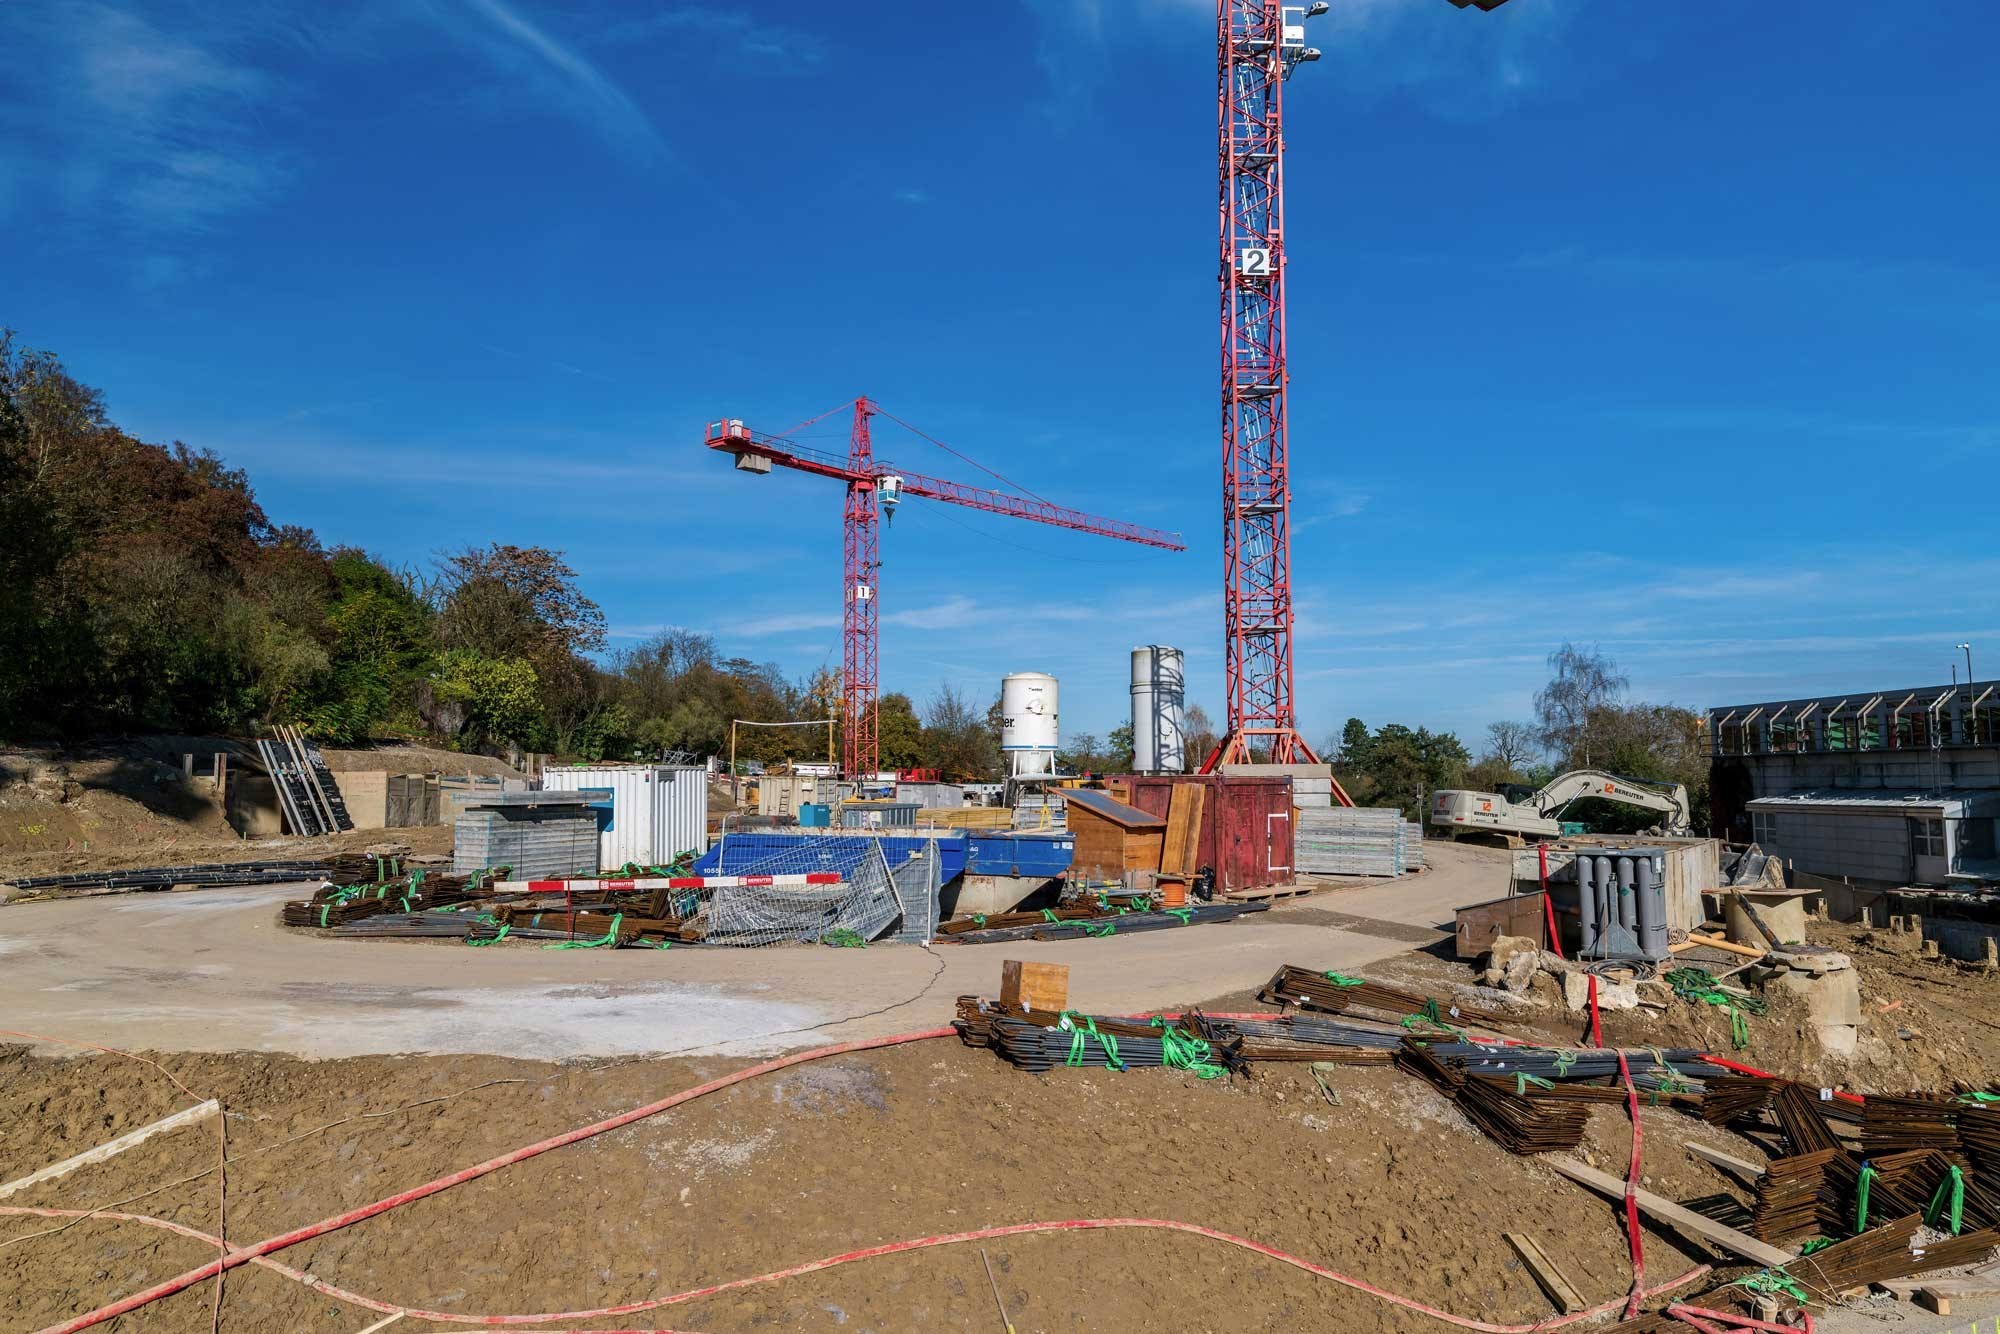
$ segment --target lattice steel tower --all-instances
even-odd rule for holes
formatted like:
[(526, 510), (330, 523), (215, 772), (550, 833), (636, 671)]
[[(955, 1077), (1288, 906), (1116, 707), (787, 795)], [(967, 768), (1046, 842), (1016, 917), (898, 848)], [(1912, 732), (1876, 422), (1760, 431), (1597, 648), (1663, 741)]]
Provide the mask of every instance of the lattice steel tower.
[(1275, 0), (1218, 0), (1218, 88), (1223, 475), (1227, 736), (1204, 766), (1263, 758), (1275, 763), (1313, 763), (1318, 759), (1297, 728), (1293, 691), (1293, 599), (1290, 565), (1283, 163), (1283, 87), (1297, 65), (1320, 56), (1304, 43), (1305, 19), (1327, 11), (1327, 4), (1284, 5)]

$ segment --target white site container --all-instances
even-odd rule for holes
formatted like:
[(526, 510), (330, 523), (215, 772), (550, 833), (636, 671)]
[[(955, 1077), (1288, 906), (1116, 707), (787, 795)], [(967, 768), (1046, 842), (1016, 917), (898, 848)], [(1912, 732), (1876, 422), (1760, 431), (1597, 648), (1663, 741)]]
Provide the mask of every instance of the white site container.
[(600, 836), (602, 868), (611, 870), (630, 862), (645, 866), (662, 865), (682, 851), (707, 851), (707, 775), (701, 767), (652, 765), (590, 765), (547, 768), (541, 776), (544, 791), (609, 790), (612, 804), (611, 818)]

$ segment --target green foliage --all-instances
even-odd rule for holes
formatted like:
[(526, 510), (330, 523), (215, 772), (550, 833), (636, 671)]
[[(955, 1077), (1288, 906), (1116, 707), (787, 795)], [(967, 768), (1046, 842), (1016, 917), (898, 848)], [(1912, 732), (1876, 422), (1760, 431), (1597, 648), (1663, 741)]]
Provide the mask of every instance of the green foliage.
[(922, 726), (909, 695), (901, 692), (891, 692), (878, 698), (878, 750), (880, 764), (887, 769), (902, 769), (922, 766), (926, 758)]
[(432, 694), (438, 702), (462, 706), (463, 721), (457, 733), (474, 743), (511, 741), (531, 747), (539, 740), (543, 714), (536, 670), (524, 657), (490, 658), (468, 648), (449, 650), (441, 656), (432, 677)]
[(1107, 736), (1105, 755), (1108, 771), (1122, 773), (1130, 772), (1134, 761), (1135, 746), (1132, 724), (1128, 721), (1114, 728)]
[(1358, 806), (1397, 805), (1408, 819), (1422, 819), (1432, 791), (1464, 786), (1470, 756), (1455, 734), (1389, 723), (1371, 734), (1360, 719), (1349, 719), (1344, 727), (1334, 763), (1337, 777)]

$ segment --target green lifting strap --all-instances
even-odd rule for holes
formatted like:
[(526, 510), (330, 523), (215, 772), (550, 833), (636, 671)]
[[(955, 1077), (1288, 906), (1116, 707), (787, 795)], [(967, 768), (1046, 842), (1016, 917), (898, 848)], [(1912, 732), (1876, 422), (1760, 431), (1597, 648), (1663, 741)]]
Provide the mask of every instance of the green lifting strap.
[(1189, 1070), (1203, 1080), (1218, 1078), (1226, 1073), (1225, 1069), (1211, 1060), (1212, 1050), (1207, 1041), (1181, 1032), (1163, 1017), (1155, 1017), (1151, 1022), (1152, 1027), (1159, 1028), (1163, 1051), (1163, 1064), (1169, 1068)]
[(596, 939), (583, 941), (571, 940), (545, 945), (544, 949), (562, 950), (584, 948), (593, 948), (615, 944), (619, 927), (624, 913), (614, 914), (609, 928), (604, 936)]
[(1095, 938), (1101, 938), (1116, 934), (1118, 925), (1114, 922), (1095, 923), (1086, 921), (1083, 925), (1086, 935)]
[(470, 946), (479, 947), (493, 945), (506, 938), (510, 930), (510, 924), (501, 924), (493, 937), (482, 939), (473, 938), (469, 934), (465, 942)]
[(1334, 971), (1328, 971), (1322, 975), (1337, 986), (1344, 987), (1357, 987), (1366, 985), (1365, 979), (1347, 975)]
[(1565, 1051), (1556, 1051), (1554, 1058), (1554, 1069), (1558, 1079), (1567, 1078), (1570, 1068), (1575, 1064), (1577, 1057), (1573, 1052)]
[(1189, 908), (1169, 908), (1164, 910), (1165, 914), (1178, 918), (1183, 926), (1191, 924), (1193, 909)]
[(1736, 1281), (1732, 1286), (1741, 1286), (1752, 1292), (1767, 1294), (1785, 1293), (1801, 1306), (1808, 1303), (1812, 1297), (1783, 1269), (1768, 1269)]
[(1053, 910), (1046, 908), (1039, 909), (1046, 923), (1054, 924), (1060, 922), (1060, 919)]
[(1535, 1076), (1526, 1072), (1517, 1071), (1515, 1078), (1515, 1092), (1517, 1096), (1525, 1096), (1529, 1087), (1546, 1090), (1552, 1090), (1554, 1086), (1553, 1082), (1547, 1079)]
[(1953, 1237), (1961, 1233), (1964, 1196), (1964, 1177), (1961, 1167), (1953, 1165), (1948, 1168), (1948, 1175), (1940, 1184), (1924, 1214), (1924, 1220), (1927, 1225), (1937, 1227), (1941, 1218), (1948, 1220), (1948, 1230)]
[(1858, 1235), (1866, 1230), (1870, 1192), (1873, 1181), (1879, 1174), (1872, 1164), (1864, 1161), (1859, 1171), (1856, 1198), (1856, 1215), (1853, 1231)]
[[(1108, 1068), (1121, 1071), (1126, 1068), (1120, 1057), (1115, 1036), (1099, 1032), (1093, 1018), (1067, 1009), (1059, 1017), (1057, 1026), (1070, 1032), (1072, 1036), (1070, 1050), (1065, 1060), (1065, 1066), (1083, 1066), (1086, 1049), (1086, 1038), (1094, 1038), (1105, 1055)], [(1074, 1021), (1081, 1018), (1086, 1027), (1082, 1029), (1076, 1028)]]

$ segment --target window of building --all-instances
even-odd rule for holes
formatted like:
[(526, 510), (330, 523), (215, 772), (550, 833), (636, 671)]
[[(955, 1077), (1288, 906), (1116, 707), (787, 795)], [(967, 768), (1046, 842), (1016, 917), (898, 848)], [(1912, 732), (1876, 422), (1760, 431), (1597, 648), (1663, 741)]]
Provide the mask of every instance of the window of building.
[(1776, 835), (1776, 816), (1768, 812), (1752, 812), (1753, 840), (1768, 850)]
[(1941, 818), (1922, 818), (1912, 821), (1914, 852), (1919, 856), (1942, 857), (1946, 854), (1944, 823)]

